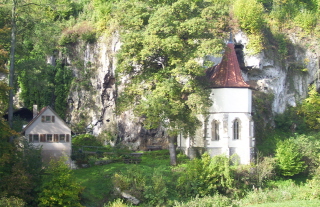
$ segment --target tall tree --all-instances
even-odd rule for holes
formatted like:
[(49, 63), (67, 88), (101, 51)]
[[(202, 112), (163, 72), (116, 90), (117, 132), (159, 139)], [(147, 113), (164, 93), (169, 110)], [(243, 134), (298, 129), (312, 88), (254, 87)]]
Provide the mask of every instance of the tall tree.
[(227, 26), (228, 8), (228, 1), (209, 0), (147, 1), (119, 1), (113, 14), (119, 22), (120, 34), (122, 45), (118, 57), (118, 74), (132, 77), (130, 82), (126, 86), (119, 99), (120, 111), (133, 107), (136, 115), (145, 117), (143, 123), (145, 128), (155, 128), (161, 125), (167, 128), (169, 137), (169, 149), (172, 166), (176, 164), (175, 141), (178, 133), (194, 135), (196, 130), (200, 123), (197, 117), (209, 106), (209, 92), (206, 88), (206, 83), (197, 77), (204, 76), (204, 66), (208, 62), (204, 61), (207, 55), (220, 53), (222, 46), (222, 30)]
[[(1, 76), (8, 73), (8, 71), (6, 68), (6, 64), (8, 60), (9, 54), (9, 47), (10, 45), (8, 43), (10, 39), (10, 28), (9, 30), (10, 20), (9, 11), (2, 7), (0, 7), (0, 76)], [(3, 80), (0, 80), (0, 115), (4, 115), (3, 114), (7, 108), (8, 97), (8, 93), (9, 89), (7, 82)]]
[[(66, 6), (61, 4), (62, 1), (55, 2), (50, 0), (41, 1), (39, 0), (7, 0), (5, 6), (11, 8), (11, 37), (10, 52), (9, 65), (10, 63), (9, 72), (9, 85), (10, 89), (9, 93), (8, 116), (9, 125), (12, 127), (13, 117), (13, 101), (15, 85), (15, 77), (19, 64), (22, 65), (24, 70), (30, 69), (30, 63), (38, 63), (35, 65), (31, 67), (46, 68), (45, 55), (53, 51), (57, 41), (56, 29), (51, 29), (57, 27), (54, 22), (73, 15), (73, 12), (70, 1), (67, 1), (70, 10), (61, 12), (61, 8)], [(16, 52), (17, 46), (20, 49)], [(47, 46), (51, 46), (50, 50)], [(29, 64), (28, 68), (25, 67)], [(42, 28), (48, 28), (47, 30)]]
[[(9, 85), (10, 89), (9, 92), (9, 97), (8, 116), (9, 125), (12, 129), (13, 123), (13, 95), (14, 89), (13, 91), (14, 85), (13, 86), (14, 75), (15, 55), (16, 42), (17, 30), (17, 22), (16, 14), (17, 16), (16, 10), (18, 5), (18, 1), (16, 0), (12, 0), (12, 5), (11, 24), (11, 35), (10, 54), (10, 60), (9, 79)], [(13, 142), (13, 137), (11, 137), (9, 142)]]

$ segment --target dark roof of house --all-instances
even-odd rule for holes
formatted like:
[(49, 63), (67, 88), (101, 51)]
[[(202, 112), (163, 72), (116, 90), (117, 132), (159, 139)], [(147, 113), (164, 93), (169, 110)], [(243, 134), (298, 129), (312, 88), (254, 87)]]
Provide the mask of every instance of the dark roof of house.
[(210, 88), (250, 88), (250, 85), (244, 81), (241, 72), (236, 53), (235, 54), (234, 44), (233, 42), (229, 42), (228, 44), (221, 62), (217, 65), (211, 68), (210, 68), (206, 71), (206, 75), (210, 82)]
[(58, 114), (49, 106), (45, 106), (47, 107), (43, 107), (37, 115), (38, 116), (34, 117), (22, 131), (21, 133), (24, 134), (27, 128), (31, 126), (35, 121), (36, 120), (40, 117), (41, 117), (41, 116), (45, 110), (46, 111), (48, 109), (52, 111), (55, 116), (63, 122), (61, 123), (63, 123), (71, 130), (67, 124), (66, 124), (64, 120), (62, 120)]

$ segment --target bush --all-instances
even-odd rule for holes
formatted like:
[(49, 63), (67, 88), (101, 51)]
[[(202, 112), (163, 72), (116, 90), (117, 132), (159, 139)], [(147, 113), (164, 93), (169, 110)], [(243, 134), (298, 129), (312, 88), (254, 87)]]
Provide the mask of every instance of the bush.
[(212, 158), (206, 153), (202, 155), (201, 159), (194, 159), (188, 163), (185, 170), (182, 174), (178, 181), (178, 185), (177, 187), (179, 191), (181, 196), (188, 197), (195, 197), (197, 194), (201, 197), (208, 195), (214, 195), (215, 193), (219, 193), (226, 194), (227, 190), (231, 188), (233, 181), (230, 170), (229, 161), (228, 157), (222, 156), (215, 156)]
[(255, 34), (260, 33), (264, 23), (263, 16), (263, 12), (264, 10), (263, 5), (256, 0), (236, 0), (234, 4), (234, 13), (235, 17), (239, 20), (240, 26), (246, 33), (251, 34)]
[(145, 188), (144, 195), (144, 197), (148, 203), (149, 204), (153, 206), (157, 206), (159, 205), (161, 206), (165, 204), (167, 199), (168, 199), (169, 194), (166, 181), (163, 176), (164, 172), (162, 168), (160, 167), (154, 169), (153, 175), (151, 178), (151, 182), (149, 181)]
[(135, 197), (140, 200), (143, 200), (143, 192), (145, 188), (146, 182), (146, 176), (144, 175), (142, 170), (140, 166), (139, 166), (134, 165), (129, 167), (121, 172), (115, 173), (112, 180), (116, 191), (120, 190), (122, 192), (124, 191)]
[(238, 202), (239, 206), (246, 206), (250, 204), (259, 204), (264, 203), (281, 202), (294, 199), (296, 195), (301, 193), (299, 186), (295, 185), (295, 184), (292, 180), (288, 180), (288, 181), (283, 182), (279, 185), (278, 183), (274, 184), (277, 185), (270, 190), (268, 189), (262, 189), (260, 188), (250, 192), (242, 199)]
[(115, 201), (111, 202), (107, 203), (109, 204), (104, 204), (104, 207), (129, 207), (133, 205), (128, 205), (124, 203), (124, 201), (120, 199), (116, 199)]
[(206, 196), (202, 198), (197, 197), (193, 198), (189, 201), (184, 203), (185, 202), (175, 202), (175, 203), (174, 207), (186, 207), (184, 206), (193, 207), (218, 207), (233, 206), (232, 204), (232, 200), (227, 197), (217, 194), (213, 195), (215, 196)]
[(69, 44), (76, 43), (78, 39), (81, 39), (86, 42), (90, 43), (94, 43), (96, 40), (96, 33), (94, 29), (91, 25), (92, 25), (92, 23), (85, 21), (78, 24), (71, 28), (68, 28), (63, 31), (58, 43), (62, 46), (65, 46)]
[(72, 143), (73, 147), (90, 146), (103, 146), (101, 142), (94, 136), (90, 134), (81, 134), (83, 135), (78, 135), (72, 138)]
[(4, 196), (0, 198), (0, 207), (23, 207), (25, 206), (25, 202), (22, 199), (14, 197), (13, 196), (9, 197), (10, 198)]
[(294, 22), (297, 26), (301, 27), (304, 32), (308, 33), (308, 34), (312, 32), (316, 26), (317, 22), (317, 17), (315, 13), (311, 11), (305, 10), (301, 11), (303, 12), (299, 12), (299, 14), (294, 18)]
[(42, 184), (40, 187), (40, 191), (38, 201), (39, 199), (39, 207), (56, 206), (67, 206), (82, 207), (79, 201), (80, 201), (79, 195), (83, 189), (79, 184), (75, 182), (71, 171), (69, 167), (65, 164), (66, 158), (62, 158), (58, 161), (54, 160), (51, 161), (42, 178)]
[(286, 133), (293, 133), (297, 132), (299, 133), (303, 133), (307, 131), (306, 125), (303, 117), (298, 113), (299, 111), (298, 107), (289, 107), (281, 114), (277, 114), (274, 119), (277, 131), (278, 130), (280, 130)]
[(310, 129), (316, 130), (320, 129), (320, 117), (318, 112), (320, 111), (320, 96), (318, 92), (317, 91), (315, 86), (313, 86), (309, 88), (308, 96), (302, 103), (301, 108), (301, 112), (299, 113), (302, 113), (305, 119), (305, 121), (307, 125)]
[(320, 165), (320, 140), (318, 139), (319, 135), (319, 133), (311, 133), (311, 134), (304, 135), (306, 134), (298, 135), (296, 136), (294, 140), (299, 147), (299, 150), (302, 155), (302, 161), (304, 161), (306, 165), (306, 168), (305, 173), (308, 175), (315, 173)]
[(303, 171), (306, 167), (304, 161), (302, 161), (302, 155), (298, 146), (294, 141), (293, 139), (288, 139), (286, 140), (280, 141), (277, 143), (277, 147), (275, 156), (279, 170), (280, 170), (280, 174), (284, 176), (292, 176), (297, 174)]

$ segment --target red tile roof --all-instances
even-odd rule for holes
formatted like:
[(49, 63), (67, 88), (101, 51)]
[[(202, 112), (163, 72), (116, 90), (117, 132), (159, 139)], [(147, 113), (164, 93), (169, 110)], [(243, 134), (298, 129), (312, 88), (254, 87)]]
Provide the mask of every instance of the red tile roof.
[(212, 68), (207, 70), (207, 76), (209, 79), (211, 88), (248, 88), (251, 86), (250, 85), (246, 83), (243, 79), (238, 61), (234, 48), (234, 44), (229, 42), (227, 46), (226, 50), (221, 62), (219, 64)]

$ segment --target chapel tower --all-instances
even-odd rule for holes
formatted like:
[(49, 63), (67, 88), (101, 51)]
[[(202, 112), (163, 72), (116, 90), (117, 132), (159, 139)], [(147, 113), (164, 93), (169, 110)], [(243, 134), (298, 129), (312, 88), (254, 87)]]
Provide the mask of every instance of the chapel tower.
[(178, 138), (178, 147), (185, 151), (186, 154), (192, 157), (196, 150), (201, 152), (206, 151), (212, 156), (223, 154), (231, 156), (236, 154), (239, 158), (241, 164), (249, 164), (252, 158), (254, 146), (254, 134), (252, 116), (252, 90), (249, 85), (244, 81), (238, 61), (236, 53), (234, 48), (235, 46), (231, 38), (230, 38), (221, 62), (217, 65), (207, 70), (206, 75), (209, 80), (211, 93), (210, 97), (213, 103), (209, 110), (202, 119), (202, 125), (195, 137), (185, 137), (181, 134)]
[(209, 110), (205, 123), (205, 132), (204, 136), (206, 148), (210, 155), (224, 154), (230, 156), (236, 153), (239, 156), (241, 164), (248, 164), (250, 163), (254, 145), (254, 139), (252, 115), (252, 91), (249, 84), (246, 83), (243, 78), (235, 51), (235, 46), (231, 37), (228, 43), (222, 60), (218, 65), (207, 71), (207, 77), (209, 78), (211, 91), (210, 98), (212, 99), (213, 103)]

